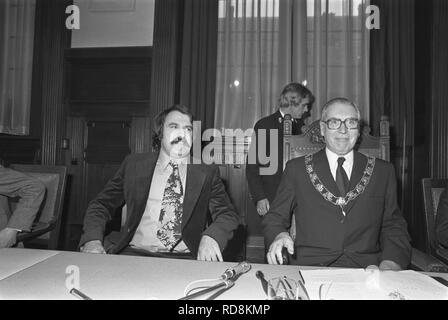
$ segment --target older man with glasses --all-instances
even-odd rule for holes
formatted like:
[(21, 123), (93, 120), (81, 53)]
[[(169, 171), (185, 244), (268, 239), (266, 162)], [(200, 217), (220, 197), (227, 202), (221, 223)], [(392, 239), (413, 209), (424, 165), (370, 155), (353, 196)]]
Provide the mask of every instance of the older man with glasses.
[[(398, 207), (395, 174), (392, 164), (373, 157), (368, 157), (354, 150), (355, 145), (360, 133), (360, 113), (358, 107), (352, 102), (344, 98), (331, 99), (323, 108), (320, 126), (321, 133), (325, 139), (326, 147), (315, 154), (291, 160), (287, 163), (278, 191), (270, 209), (262, 223), (266, 242), (270, 248), (266, 258), (270, 264), (283, 263), (282, 251), (285, 247), (292, 256), (292, 262), (301, 265), (362, 268), (377, 266), (383, 270), (398, 270), (407, 268), (411, 254), (410, 238), (407, 231), (407, 225)], [(294, 242), (288, 232), (293, 212), (295, 214), (296, 230), (296, 238)]]

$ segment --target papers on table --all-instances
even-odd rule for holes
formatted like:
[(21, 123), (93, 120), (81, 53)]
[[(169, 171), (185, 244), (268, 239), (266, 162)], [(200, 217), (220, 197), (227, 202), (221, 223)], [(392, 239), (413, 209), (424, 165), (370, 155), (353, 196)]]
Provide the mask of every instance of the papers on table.
[(428, 276), (411, 270), (399, 271), (386, 271), (358, 269), (320, 269), (318, 270), (302, 270), (302, 274), (311, 300), (379, 300), (448, 300), (448, 287), (445, 286)]

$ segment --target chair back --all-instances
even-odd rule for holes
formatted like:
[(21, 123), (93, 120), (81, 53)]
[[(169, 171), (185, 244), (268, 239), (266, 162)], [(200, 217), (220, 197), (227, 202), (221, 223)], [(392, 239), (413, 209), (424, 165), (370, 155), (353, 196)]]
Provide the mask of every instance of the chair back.
[[(66, 166), (49, 166), (39, 165), (17, 164), (13, 164), (9, 167), (14, 170), (22, 172), (39, 180), (46, 186), (46, 194), (34, 222), (30, 234), (25, 234), (27, 241), (39, 243), (39, 247), (43, 246), (49, 249), (58, 249), (58, 244), (61, 222), (61, 218), (64, 201), (65, 190), (66, 186), (67, 170)], [(39, 232), (39, 230), (44, 230), (44, 233)], [(18, 238), (20, 241), (20, 233)]]
[[(299, 135), (290, 135), (288, 126), (284, 126), (283, 154), (283, 167), (286, 166), (287, 161), (297, 157), (306, 156), (304, 155), (315, 153), (325, 147), (324, 137), (320, 134), (320, 120), (315, 120), (310, 126), (305, 129), (303, 134)], [(364, 126), (355, 148), (358, 151), (368, 156), (372, 156), (386, 161), (390, 161), (390, 147), (389, 122), (386, 116), (382, 116), (380, 123), (380, 136), (377, 137), (370, 135), (370, 127)]]
[(448, 179), (439, 179), (423, 178), (422, 180), (423, 196), (424, 200), (426, 232), (425, 231), (426, 241), (426, 252), (434, 255), (437, 247), (437, 242), (435, 234), (435, 220), (440, 197), (445, 188), (448, 187)]

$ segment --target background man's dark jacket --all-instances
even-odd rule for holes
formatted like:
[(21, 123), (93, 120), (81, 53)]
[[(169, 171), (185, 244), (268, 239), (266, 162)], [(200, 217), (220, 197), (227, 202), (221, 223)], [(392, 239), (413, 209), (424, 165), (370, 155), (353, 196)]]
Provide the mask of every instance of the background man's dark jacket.
[[(258, 201), (267, 198), (270, 203), (274, 200), (275, 194), (280, 183), (283, 170), (283, 119), (280, 111), (275, 112), (275, 113), (261, 119), (255, 124), (254, 130), (258, 142), (258, 133), (260, 129), (266, 129), (266, 155), (272, 157), (271, 152), (277, 152), (278, 156), (278, 165), (277, 169), (273, 175), (260, 175), (260, 167), (269, 167), (269, 163), (267, 164), (261, 165), (257, 158), (257, 163), (254, 164), (246, 163), (246, 176), (248, 183), (250, 193), (255, 204)], [(278, 140), (275, 147), (279, 149), (270, 150), (270, 145), (269, 130), (273, 129), (278, 130)], [(294, 135), (301, 134), (301, 128), (304, 122), (300, 119), (296, 119), (293, 123), (292, 134)], [(250, 149), (257, 147), (252, 142)]]

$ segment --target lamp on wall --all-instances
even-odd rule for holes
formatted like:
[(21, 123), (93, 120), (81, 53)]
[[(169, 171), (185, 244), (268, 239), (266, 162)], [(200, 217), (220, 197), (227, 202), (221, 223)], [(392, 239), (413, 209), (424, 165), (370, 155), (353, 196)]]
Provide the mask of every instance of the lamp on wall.
[(62, 149), (67, 150), (69, 149), (70, 141), (70, 139), (66, 138), (65, 137), (62, 141)]

